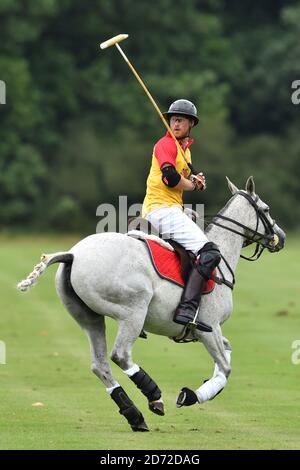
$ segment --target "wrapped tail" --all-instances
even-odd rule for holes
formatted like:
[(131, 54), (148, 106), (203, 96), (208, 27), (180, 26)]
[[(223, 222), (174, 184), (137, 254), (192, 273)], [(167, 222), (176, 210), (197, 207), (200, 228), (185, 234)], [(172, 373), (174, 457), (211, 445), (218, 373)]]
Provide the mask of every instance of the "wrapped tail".
[(46, 269), (49, 265), (56, 263), (65, 263), (72, 264), (73, 260), (73, 254), (68, 252), (59, 252), (51, 254), (43, 254), (41, 257), (41, 262), (35, 266), (32, 272), (23, 280), (17, 285), (18, 290), (24, 292), (28, 291), (31, 287), (37, 283), (38, 279)]

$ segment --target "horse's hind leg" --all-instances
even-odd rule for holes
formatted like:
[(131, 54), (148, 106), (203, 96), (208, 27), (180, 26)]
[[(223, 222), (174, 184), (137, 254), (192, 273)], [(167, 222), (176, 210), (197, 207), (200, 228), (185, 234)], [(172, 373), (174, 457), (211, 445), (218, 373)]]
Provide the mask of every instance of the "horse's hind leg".
[(92, 361), (92, 370), (95, 374), (104, 384), (108, 393), (117, 405), (118, 405), (120, 413), (125, 417), (131, 426), (133, 431), (148, 431), (148, 428), (141, 413), (130, 399), (123, 388), (113, 378), (107, 355), (107, 347), (106, 342), (104, 317), (100, 316), (102, 325), (98, 324), (94, 325), (85, 326), (85, 331), (89, 339)]
[(156, 414), (160, 415), (164, 415), (164, 406), (160, 389), (154, 381), (143, 369), (133, 362), (132, 355), (132, 348), (134, 343), (138, 337), (143, 326), (144, 320), (143, 314), (136, 316), (136, 318), (132, 317), (126, 320), (119, 321), (118, 326), (118, 332), (114, 346), (111, 355), (112, 360), (122, 369), (148, 399), (148, 405), (150, 410)]
[(102, 381), (111, 397), (118, 406), (120, 412), (127, 420), (131, 427), (135, 431), (148, 431), (148, 428), (141, 413), (135, 406), (123, 389), (113, 377), (108, 359), (105, 329), (105, 321), (104, 317), (95, 313), (85, 304), (81, 300), (74, 291), (69, 281), (68, 265), (64, 267), (60, 267), (57, 275), (56, 282), (58, 293), (65, 306), (71, 315), (83, 329), (86, 333), (89, 339), (92, 363), (91, 368), (94, 374)]

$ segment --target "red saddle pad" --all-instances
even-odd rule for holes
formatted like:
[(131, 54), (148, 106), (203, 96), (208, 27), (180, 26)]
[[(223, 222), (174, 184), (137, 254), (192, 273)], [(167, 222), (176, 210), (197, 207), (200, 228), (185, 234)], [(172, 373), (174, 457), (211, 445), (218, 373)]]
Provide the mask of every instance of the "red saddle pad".
[[(163, 247), (158, 243), (152, 240), (145, 239), (146, 244), (148, 248), (151, 260), (155, 269), (159, 276), (172, 282), (184, 288), (185, 284), (182, 274), (181, 265), (179, 255), (175, 252), (167, 249)], [(207, 283), (205, 288), (202, 294), (207, 294), (211, 293), (214, 288), (215, 284), (214, 280), (210, 279)], [(213, 275), (216, 275), (216, 271), (214, 271)]]

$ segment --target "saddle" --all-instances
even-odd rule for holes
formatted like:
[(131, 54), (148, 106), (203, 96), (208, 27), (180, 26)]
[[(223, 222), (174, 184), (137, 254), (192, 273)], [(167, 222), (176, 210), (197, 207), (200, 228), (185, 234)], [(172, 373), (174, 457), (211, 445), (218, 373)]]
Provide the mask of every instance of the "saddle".
[[(154, 269), (160, 277), (165, 279), (182, 287), (186, 284), (191, 270), (196, 258), (193, 252), (187, 250), (177, 242), (171, 239), (165, 240), (163, 241), (161, 236), (153, 225), (148, 220), (141, 217), (137, 217), (128, 219), (128, 227), (129, 231), (127, 235), (139, 239), (144, 242), (148, 250)], [(203, 292), (203, 294), (208, 294), (214, 289), (215, 283), (213, 279), (210, 279), (207, 283), (206, 287)], [(166, 245), (166, 241), (174, 249), (172, 251), (161, 244)], [(142, 234), (149, 235), (149, 238), (142, 236)], [(142, 232), (140, 237), (139, 236), (138, 232)]]

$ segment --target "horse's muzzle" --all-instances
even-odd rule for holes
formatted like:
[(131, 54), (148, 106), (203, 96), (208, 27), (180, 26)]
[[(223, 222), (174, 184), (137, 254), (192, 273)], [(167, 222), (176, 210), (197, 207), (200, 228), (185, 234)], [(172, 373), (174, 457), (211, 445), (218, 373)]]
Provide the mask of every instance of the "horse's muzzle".
[(284, 248), (285, 241), (286, 237), (285, 232), (277, 226), (276, 225), (276, 229), (272, 239), (269, 241), (269, 245), (268, 248), (270, 252), (277, 252)]

